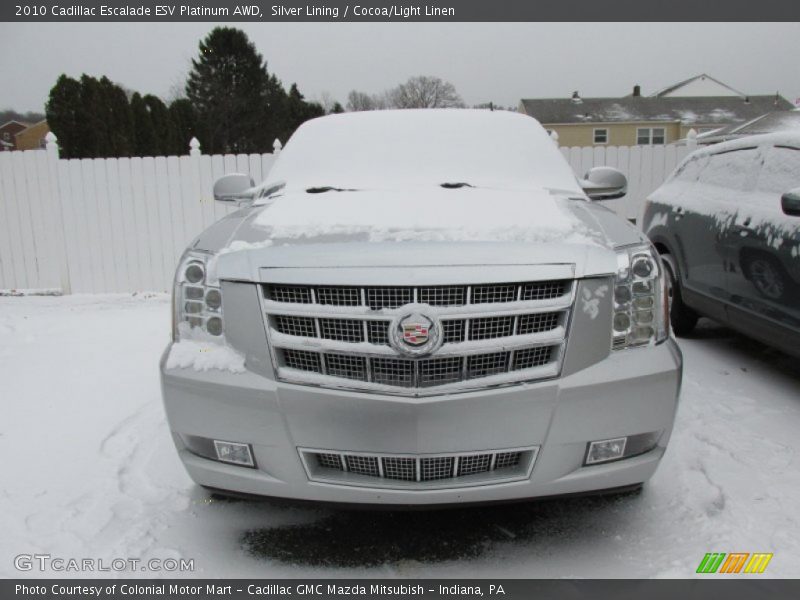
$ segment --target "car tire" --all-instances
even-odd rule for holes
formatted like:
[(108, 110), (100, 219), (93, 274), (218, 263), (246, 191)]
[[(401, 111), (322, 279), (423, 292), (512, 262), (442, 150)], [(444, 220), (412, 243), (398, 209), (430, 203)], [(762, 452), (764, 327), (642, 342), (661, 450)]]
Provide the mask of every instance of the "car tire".
[(769, 300), (780, 302), (786, 300), (790, 294), (791, 282), (785, 271), (777, 260), (767, 254), (758, 253), (746, 256), (743, 260), (743, 269), (746, 277), (756, 289), (761, 296)]
[(693, 330), (697, 323), (699, 317), (693, 310), (684, 304), (681, 293), (679, 273), (677, 265), (673, 257), (669, 254), (662, 254), (661, 257), (667, 278), (668, 292), (670, 307), (670, 319), (672, 328), (676, 335), (681, 336), (687, 335)]

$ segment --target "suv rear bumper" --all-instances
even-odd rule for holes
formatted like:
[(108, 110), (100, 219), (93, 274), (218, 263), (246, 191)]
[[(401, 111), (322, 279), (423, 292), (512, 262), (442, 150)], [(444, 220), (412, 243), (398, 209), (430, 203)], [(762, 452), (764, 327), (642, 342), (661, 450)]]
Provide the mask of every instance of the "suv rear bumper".
[[(614, 352), (594, 365), (558, 379), (457, 394), (413, 398), (325, 389), (281, 383), (249, 371), (241, 374), (164, 368), (169, 347), (161, 363), (164, 404), (173, 438), (189, 475), (200, 485), (244, 494), (337, 503), (403, 505), (438, 505), (516, 500), (537, 497), (588, 492), (639, 484), (652, 476), (663, 454), (671, 434), (680, 391), (682, 360), (677, 344), (671, 339), (657, 346)], [(414, 489), (386, 479), (363, 479), (358, 484), (311, 481), (297, 448), (309, 448), (384, 455), (428, 455), (519, 448), (539, 449), (529, 474), (514, 481), (484, 481), (466, 486), (453, 480), (437, 481), (434, 485), (417, 484)], [(645, 453), (611, 463), (583, 466), (588, 442), (659, 431), (657, 445)], [(257, 468), (241, 467), (198, 456), (187, 447), (187, 436), (251, 444)]]

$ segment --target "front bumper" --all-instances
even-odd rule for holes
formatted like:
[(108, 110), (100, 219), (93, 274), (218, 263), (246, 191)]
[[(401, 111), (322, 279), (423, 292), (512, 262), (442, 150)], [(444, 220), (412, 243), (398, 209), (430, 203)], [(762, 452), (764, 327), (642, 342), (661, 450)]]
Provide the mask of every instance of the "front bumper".
[[(281, 383), (250, 370), (242, 374), (164, 368), (169, 347), (161, 362), (162, 388), (167, 417), (180, 456), (191, 478), (200, 485), (245, 494), (338, 503), (404, 505), (428, 505), (501, 501), (586, 492), (635, 485), (651, 478), (663, 454), (672, 431), (681, 383), (682, 359), (676, 343), (671, 339), (657, 346), (614, 352), (597, 363), (557, 379), (471, 392), (417, 398), (350, 392)], [(338, 451), (401, 455), (454, 453), (535, 446), (539, 451), (530, 474), (521, 480), (452, 487), (440, 483), (436, 487), (411, 489), (381, 479), (380, 486), (336, 484), (310, 480), (297, 448), (329, 449)], [(657, 445), (647, 453), (610, 463), (583, 467), (587, 442), (660, 431)], [(184, 442), (186, 435), (251, 444), (258, 468), (247, 468), (214, 461), (192, 453)]]

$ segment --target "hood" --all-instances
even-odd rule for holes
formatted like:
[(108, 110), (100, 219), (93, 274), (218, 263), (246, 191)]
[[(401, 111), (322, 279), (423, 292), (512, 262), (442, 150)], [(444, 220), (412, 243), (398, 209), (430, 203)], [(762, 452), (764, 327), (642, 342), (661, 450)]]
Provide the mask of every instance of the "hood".
[(329, 270), (394, 268), (410, 270), (409, 277), (419, 276), (419, 268), (492, 266), (509, 278), (515, 270), (533, 265), (560, 265), (566, 278), (611, 273), (616, 269), (613, 247), (641, 241), (642, 234), (608, 210), (588, 202), (540, 189), (506, 190), (475, 188), (444, 189), (437, 186), (401, 190), (354, 190), (313, 193), (294, 190), (266, 203), (233, 213), (199, 236), (194, 247), (219, 254), (217, 273), (220, 278), (259, 281), (276, 277), (276, 270), (297, 269)]

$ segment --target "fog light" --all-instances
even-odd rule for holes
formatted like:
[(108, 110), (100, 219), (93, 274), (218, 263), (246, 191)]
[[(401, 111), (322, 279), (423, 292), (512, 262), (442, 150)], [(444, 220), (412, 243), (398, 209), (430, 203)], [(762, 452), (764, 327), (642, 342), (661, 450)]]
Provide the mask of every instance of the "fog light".
[(254, 461), (248, 444), (229, 442), (214, 440), (214, 445), (218, 461), (247, 466), (254, 467)]
[(586, 465), (601, 463), (619, 459), (624, 456), (627, 437), (590, 442), (585, 462)]

